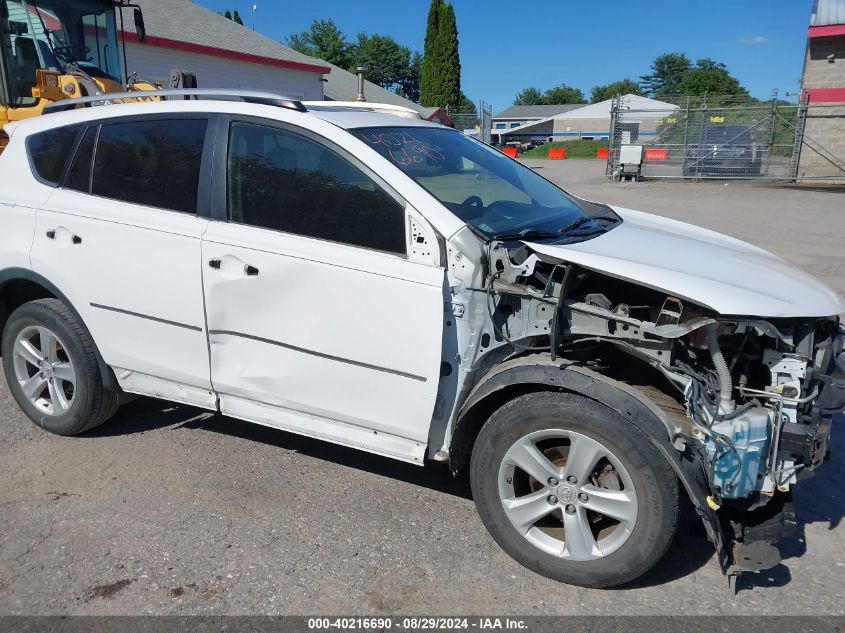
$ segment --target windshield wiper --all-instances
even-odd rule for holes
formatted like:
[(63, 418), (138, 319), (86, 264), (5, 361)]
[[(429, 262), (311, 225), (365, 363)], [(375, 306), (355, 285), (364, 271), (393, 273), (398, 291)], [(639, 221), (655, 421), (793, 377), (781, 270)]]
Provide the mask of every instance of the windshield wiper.
[(497, 234), (493, 236), (493, 239), (503, 241), (509, 241), (529, 239), (552, 239), (560, 237), (560, 233), (531, 228), (527, 228), (515, 233), (509, 233)]
[[(532, 228), (527, 228), (515, 233), (506, 233), (494, 235), (493, 239), (503, 241), (507, 241), (531, 239), (552, 239), (561, 237), (574, 230), (594, 221), (606, 221), (610, 223), (615, 223), (619, 221), (619, 218), (607, 215), (598, 215), (596, 216), (585, 216), (556, 231), (550, 231)], [(600, 226), (596, 229), (603, 233), (606, 229)]]
[[(565, 234), (591, 222), (598, 221), (606, 221), (614, 224), (620, 220), (616, 217), (607, 215), (597, 215), (595, 216), (588, 216), (580, 218), (563, 228), (559, 230), (559, 234)], [(605, 230), (602, 227), (601, 230)]]

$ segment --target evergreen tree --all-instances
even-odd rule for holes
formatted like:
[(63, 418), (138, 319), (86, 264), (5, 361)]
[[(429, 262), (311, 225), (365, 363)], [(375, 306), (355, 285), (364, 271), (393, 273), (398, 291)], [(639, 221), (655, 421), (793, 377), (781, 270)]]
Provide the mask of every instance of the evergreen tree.
[(452, 4), (445, 4), (439, 12), (438, 47), (442, 56), (441, 60), (440, 75), (438, 79), (438, 91), (440, 95), (440, 106), (454, 109), (459, 107), (461, 103), (461, 67), (460, 63), (458, 33), (454, 8)]
[(440, 73), (439, 69), (441, 56), (438, 51), (439, 43), (438, 35), (440, 22), (439, 15), (441, 9), (444, 5), (444, 0), (431, 0), (427, 21), (420, 81), (420, 104), (427, 107), (443, 105), (436, 102), (439, 95), (435, 94), (436, 79)]
[(234, 22), (240, 25), (243, 25), (243, 23), (239, 13), (237, 9), (235, 9), (232, 18)]
[(348, 69), (354, 64), (353, 53), (344, 33), (343, 34), (331, 18), (323, 20), (314, 19), (308, 30), (288, 36), (286, 40), (288, 46), (304, 54), (322, 59), (341, 68)]
[(232, 14), (230, 10), (228, 9), (226, 9), (223, 14), (224, 17), (229, 20), (232, 20)]

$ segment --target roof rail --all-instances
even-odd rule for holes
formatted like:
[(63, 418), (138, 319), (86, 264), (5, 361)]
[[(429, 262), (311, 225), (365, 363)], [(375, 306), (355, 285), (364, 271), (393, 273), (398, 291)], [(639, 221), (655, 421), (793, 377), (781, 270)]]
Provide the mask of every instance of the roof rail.
[(358, 110), (389, 114), (393, 114), (407, 118), (418, 119), (423, 118), (420, 112), (411, 108), (390, 104), (375, 102), (341, 101), (305, 101), (301, 104), (309, 109), (320, 110), (330, 110), (334, 109), (347, 110)]
[(81, 105), (114, 105), (122, 103), (135, 103), (140, 101), (157, 99), (166, 100), (170, 97), (180, 97), (184, 98), (197, 97), (203, 97), (221, 100), (238, 100), (251, 103), (270, 105), (303, 112), (307, 111), (305, 107), (300, 100), (282, 94), (263, 91), (251, 91), (220, 89), (197, 89), (165, 89), (149, 91), (132, 91), (117, 93), (109, 93), (81, 98), (60, 100), (46, 106), (42, 111), (46, 114), (66, 111)]

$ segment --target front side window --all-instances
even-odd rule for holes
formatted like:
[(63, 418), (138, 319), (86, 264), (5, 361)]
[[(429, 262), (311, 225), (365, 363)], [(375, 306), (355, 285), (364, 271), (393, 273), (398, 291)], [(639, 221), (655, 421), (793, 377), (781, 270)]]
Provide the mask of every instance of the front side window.
[(27, 140), (27, 147), (34, 170), (39, 178), (49, 184), (56, 185), (61, 178), (67, 160), (82, 126), (78, 125), (72, 125), (52, 129), (31, 135)]
[(545, 239), (584, 239), (604, 231), (620, 220), (608, 209), (601, 217), (588, 215), (575, 199), (528, 168), (484, 144), (469, 138), (459, 131), (438, 127), (388, 127), (351, 130), (353, 134), (385, 157), (434, 196), (459, 218), (488, 237), (501, 239), (515, 235)]
[(233, 123), (230, 132), (228, 167), (228, 200), (230, 221), (397, 254), (406, 253), (404, 208), (365, 173), (335, 152), (303, 136), (275, 128), (249, 123)]
[(136, 204), (189, 213), (197, 213), (197, 196), (207, 119), (157, 119), (102, 124), (95, 156), (91, 192), (95, 195)]

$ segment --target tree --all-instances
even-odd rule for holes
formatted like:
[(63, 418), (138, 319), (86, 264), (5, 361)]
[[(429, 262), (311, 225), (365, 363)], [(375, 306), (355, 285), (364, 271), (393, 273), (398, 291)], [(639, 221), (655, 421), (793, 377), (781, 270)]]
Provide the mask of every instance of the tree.
[(737, 79), (730, 75), (725, 65), (708, 58), (697, 60), (695, 66), (689, 70), (682, 76), (679, 87), (680, 94), (694, 96), (715, 95), (731, 95), (748, 96), (748, 92)]
[(424, 44), (420, 86), (420, 101), (422, 106), (438, 106), (443, 104), (434, 103), (437, 97), (435, 91), (436, 79), (440, 73), (439, 68), (441, 64), (441, 56), (438, 49), (439, 17), (440, 10), (444, 5), (444, 0), (431, 0), (430, 6), (427, 18), (427, 24)]
[(517, 94), (513, 102), (513, 105), (537, 105), (542, 104), (543, 100), (542, 92), (537, 87), (528, 87)]
[(366, 79), (386, 89), (398, 91), (404, 88), (413, 91), (413, 79), (411, 71), (412, 61), (412, 56), (409, 48), (398, 43), (392, 37), (377, 34), (369, 35), (365, 33), (359, 33), (357, 42), (352, 48), (352, 72), (358, 66), (364, 67), (364, 75)]
[(428, 16), (420, 87), (420, 101), (423, 106), (456, 107), (460, 104), (460, 65), (458, 33), (454, 7), (443, 0), (432, 0)]
[(649, 96), (659, 99), (681, 94), (681, 83), (685, 75), (692, 68), (691, 61), (684, 53), (667, 53), (656, 58), (652, 64), (652, 73), (640, 77), (642, 90)]
[(439, 78), (439, 86), (441, 95), (441, 106), (455, 108), (461, 103), (461, 67), (460, 62), (458, 32), (453, 4), (445, 4), (439, 15), (439, 22), (438, 37), (443, 56), (442, 74)]
[(420, 99), (420, 88), (423, 57), (419, 52), (414, 52), (411, 58), (410, 63), (401, 78), (398, 93), (405, 98), (418, 103)]
[(243, 23), (239, 13), (237, 9), (235, 9), (233, 15), (232, 19), (236, 24), (243, 25)]
[(232, 20), (232, 14), (230, 10), (228, 9), (226, 9), (223, 14), (224, 17), (229, 20)]
[(456, 112), (464, 113), (469, 114), (477, 114), (477, 109), (476, 105), (473, 100), (468, 97), (465, 93), (461, 92), (460, 97), (460, 101), (456, 109)]
[(345, 36), (331, 19), (321, 20), (314, 19), (308, 30), (290, 35), (286, 39), (287, 44), (292, 48), (304, 54), (318, 58), (345, 69), (349, 69), (353, 63), (353, 57), (348, 43)]
[(625, 79), (604, 85), (593, 86), (591, 93), (591, 103), (598, 103), (612, 98), (617, 95), (633, 94), (638, 95), (643, 95), (643, 92), (637, 82), (626, 77)]
[(550, 89), (544, 92), (542, 103), (546, 105), (569, 104), (580, 104), (585, 103), (586, 99), (582, 90), (562, 84), (561, 85)]

